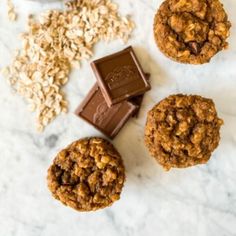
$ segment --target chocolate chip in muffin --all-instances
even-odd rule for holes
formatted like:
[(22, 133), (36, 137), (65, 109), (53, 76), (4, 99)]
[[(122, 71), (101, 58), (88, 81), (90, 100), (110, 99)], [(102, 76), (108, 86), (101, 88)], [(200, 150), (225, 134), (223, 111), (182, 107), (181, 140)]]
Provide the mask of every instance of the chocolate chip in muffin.
[(209, 62), (212, 57), (220, 51), (227, 48), (228, 44), (226, 41), (229, 36), (231, 24), (223, 7), (219, 0), (165, 0), (160, 7), (155, 17), (154, 24), (154, 34), (157, 45), (165, 55), (174, 60), (182, 63), (201, 64)]
[(211, 99), (204, 98), (200, 96), (192, 95), (183, 95), (179, 94), (170, 96), (153, 107), (153, 108), (148, 114), (145, 133), (145, 142), (151, 155), (167, 170), (174, 168), (183, 168), (206, 163), (210, 158), (212, 153), (218, 146), (220, 139), (220, 128), (224, 121), (218, 118), (214, 103)]
[(62, 202), (62, 203), (79, 211), (93, 211), (107, 207), (111, 205), (120, 198), (120, 196), (125, 179), (125, 171), (122, 159), (120, 155), (111, 143), (101, 138), (86, 138), (74, 142), (65, 149), (59, 152), (53, 162), (48, 171), (47, 182), (48, 180), (48, 187), (54, 197)]

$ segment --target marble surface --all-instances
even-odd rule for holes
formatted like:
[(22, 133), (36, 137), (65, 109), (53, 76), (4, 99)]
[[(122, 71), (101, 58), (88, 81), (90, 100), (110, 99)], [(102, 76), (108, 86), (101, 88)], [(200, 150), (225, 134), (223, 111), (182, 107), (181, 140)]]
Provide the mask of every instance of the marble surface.
[[(78, 235), (85, 236), (141, 236), (145, 235), (174, 236), (231, 236), (236, 235), (236, 94), (236, 12), (236, 0), (222, 0), (233, 25), (231, 33), (229, 50), (220, 53), (208, 65), (196, 66), (182, 65), (171, 61), (162, 55), (156, 47), (152, 35), (152, 22), (156, 8), (161, 4), (161, 0), (130, 0), (118, 1), (120, 6), (120, 11), (124, 14), (131, 14), (136, 23), (137, 27), (130, 42), (134, 47), (145, 71), (150, 72), (153, 89), (147, 94), (139, 119), (130, 121), (114, 141), (114, 145), (118, 148), (123, 156), (127, 172), (127, 180), (120, 200), (110, 208), (93, 213), (82, 214), (65, 207), (53, 199), (47, 189), (45, 177), (47, 169), (56, 153), (72, 141), (82, 137), (101, 134), (89, 125), (75, 116), (73, 112), (95, 81), (93, 74), (88, 63), (84, 63), (82, 69), (78, 71), (73, 71), (70, 82), (65, 88), (70, 104), (70, 114), (60, 116), (41, 134), (35, 133), (34, 116), (28, 112), (25, 102), (12, 92), (5, 80), (1, 76), (0, 83), (0, 194), (0, 236), (49, 236), (53, 235), (62, 236)], [(225, 123), (221, 133), (222, 139), (220, 146), (214, 153), (209, 164), (183, 170), (173, 170), (165, 173), (148, 154), (143, 143), (143, 135), (146, 113), (154, 104), (170, 94), (179, 92), (199, 94), (214, 99), (220, 116), (224, 119)], [(23, 0), (15, 0), (16, 10), (19, 14), (19, 20), (15, 23), (9, 23), (6, 16), (5, 0), (0, 0), (0, 68), (10, 63), (14, 51), (20, 44), (17, 35), (25, 29), (26, 21), (26, 16), (30, 13), (52, 8), (61, 8), (61, 3), (42, 4)], [(95, 59), (121, 49), (125, 46), (118, 41), (107, 45), (100, 43), (96, 48)]]

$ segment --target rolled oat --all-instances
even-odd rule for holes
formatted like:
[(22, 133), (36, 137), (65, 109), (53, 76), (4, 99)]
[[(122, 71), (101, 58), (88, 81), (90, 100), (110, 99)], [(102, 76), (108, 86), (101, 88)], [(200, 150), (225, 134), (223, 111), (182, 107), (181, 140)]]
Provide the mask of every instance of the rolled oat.
[(12, 1), (13, 0), (7, 0), (7, 7), (8, 19), (11, 21), (16, 21), (17, 17), (17, 14), (16, 14), (14, 5)]
[(37, 130), (41, 131), (57, 116), (63, 112), (67, 112), (68, 104), (62, 91), (62, 87), (68, 82), (68, 78), (72, 67), (79, 67), (81, 60), (88, 60), (93, 54), (93, 48), (96, 43), (101, 40), (110, 41), (118, 38), (126, 42), (130, 36), (134, 26), (133, 22), (127, 18), (118, 16), (117, 5), (108, 0), (79, 0), (67, 2), (67, 9), (64, 11), (53, 10), (45, 12), (37, 19), (32, 16), (29, 16), (28, 32), (22, 34), (22, 48), (15, 57), (12, 63), (8, 68), (9, 74), (7, 77), (10, 83), (16, 90), (18, 94), (25, 98), (29, 105), (30, 111), (34, 111), (36, 115)]

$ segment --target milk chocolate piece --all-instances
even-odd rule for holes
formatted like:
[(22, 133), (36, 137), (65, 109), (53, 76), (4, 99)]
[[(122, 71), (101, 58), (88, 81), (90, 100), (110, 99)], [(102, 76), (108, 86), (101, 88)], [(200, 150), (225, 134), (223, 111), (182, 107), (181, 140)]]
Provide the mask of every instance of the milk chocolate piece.
[(133, 114), (137, 110), (137, 106), (131, 102), (127, 101), (122, 102), (112, 106), (113, 107), (108, 107), (100, 88), (96, 83), (90, 91), (85, 99), (82, 103), (78, 108), (75, 113), (89, 123), (99, 130), (111, 139), (113, 139), (118, 133), (128, 120)]
[(119, 52), (92, 62), (91, 66), (94, 72), (105, 99), (109, 107), (120, 102), (145, 93), (146, 91), (150, 90), (150, 86), (141, 67), (133, 50), (132, 47), (128, 47), (128, 48)]
[[(139, 112), (141, 108), (142, 103), (144, 98), (144, 94), (142, 95), (140, 95), (135, 97), (130, 100), (133, 104), (137, 105), (137, 107), (138, 107), (136, 111), (134, 112), (133, 117), (136, 117), (137, 118), (139, 114)], [(150, 74), (149, 73), (145, 73), (146, 78), (149, 83), (150, 78)]]

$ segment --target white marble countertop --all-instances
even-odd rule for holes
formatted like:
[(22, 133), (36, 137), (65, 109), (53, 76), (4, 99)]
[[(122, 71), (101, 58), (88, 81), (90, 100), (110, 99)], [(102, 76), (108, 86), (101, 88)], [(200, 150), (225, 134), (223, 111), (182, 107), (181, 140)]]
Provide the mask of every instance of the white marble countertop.
[[(79, 138), (92, 135), (101, 135), (98, 131), (75, 116), (73, 112), (93, 84), (95, 79), (88, 63), (84, 63), (81, 70), (73, 72), (70, 81), (65, 89), (70, 103), (70, 111), (68, 115), (63, 115), (58, 118), (41, 134), (36, 133), (34, 125), (34, 116), (28, 112), (25, 102), (18, 96), (13, 94), (6, 81), (1, 76), (0, 83), (0, 151), (0, 236), (49, 236), (53, 235), (62, 236), (78, 235), (83, 236), (154, 236), (232, 236), (236, 234), (236, 91), (236, 0), (222, 0), (233, 25), (231, 33), (229, 50), (220, 53), (208, 64), (200, 66), (183, 65), (173, 62), (162, 55), (155, 45), (152, 33), (152, 22), (155, 11), (162, 1), (158, 0), (130, 0), (118, 1), (120, 5), (120, 12), (132, 15), (137, 27), (130, 42), (134, 47), (144, 69), (152, 75), (152, 90), (145, 98), (144, 104), (139, 119), (130, 121), (114, 141), (115, 145), (121, 153), (125, 161), (127, 180), (120, 200), (110, 208), (93, 213), (78, 213), (66, 207), (51, 197), (46, 185), (46, 170), (57, 152), (71, 142)], [(146, 113), (154, 104), (170, 94), (179, 92), (199, 94), (214, 99), (220, 116), (224, 119), (225, 123), (221, 133), (222, 138), (220, 146), (214, 153), (211, 160), (207, 165), (181, 170), (173, 170), (165, 173), (148, 154), (143, 143), (143, 135)], [(48, 4), (28, 3), (24, 0), (15, 0), (16, 10), (19, 14), (19, 20), (15, 23), (8, 22), (6, 13), (5, 0), (0, 0), (0, 68), (10, 63), (13, 51), (20, 45), (17, 34), (25, 30), (26, 16), (30, 13), (61, 6), (55, 3)], [(124, 45), (117, 41), (107, 45), (100, 43), (96, 48), (96, 58), (122, 49)]]

